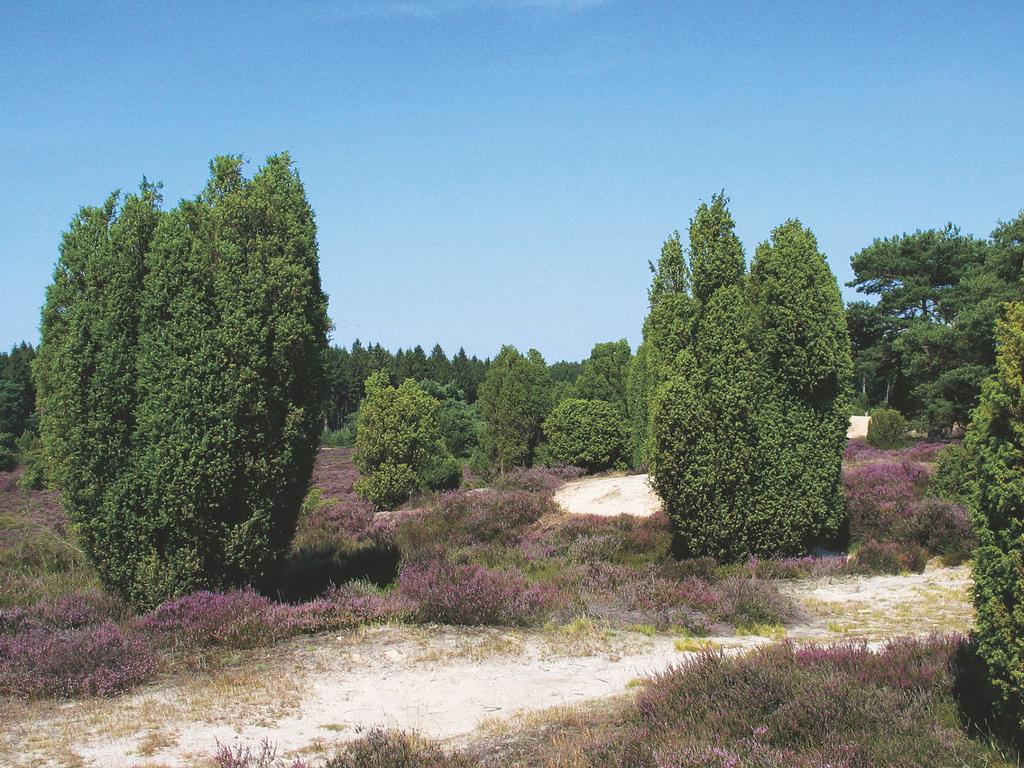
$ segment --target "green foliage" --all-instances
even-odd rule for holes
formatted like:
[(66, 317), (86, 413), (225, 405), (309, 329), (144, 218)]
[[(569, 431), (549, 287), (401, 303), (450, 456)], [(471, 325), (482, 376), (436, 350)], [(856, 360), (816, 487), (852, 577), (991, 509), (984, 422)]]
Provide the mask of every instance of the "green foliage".
[(650, 311), (643, 325), (643, 341), (631, 366), (627, 382), (627, 410), (630, 420), (632, 462), (635, 467), (648, 463), (650, 451), (650, 417), (653, 401), (659, 386), (671, 377), (675, 361), (679, 353), (690, 343), (695, 305), (688, 291), (690, 278), (678, 232), (674, 232), (664, 243), (657, 265), (649, 264), (653, 273), (652, 283), (648, 293)]
[(15, 442), (15, 450), (18, 464), (23, 467), (22, 474), (19, 480), (19, 486), (26, 491), (42, 489), (48, 485), (48, 473), (47, 462), (42, 442), (38, 435), (26, 431)]
[(18, 436), (33, 428), (33, 416), (36, 398), (31, 366), (35, 351), (32, 346), (23, 342), (14, 346), (9, 353), (0, 353), (0, 431)]
[(812, 232), (791, 219), (772, 231), (770, 240), (758, 246), (751, 271), (749, 288), (754, 311), (755, 345), (762, 374), (768, 379), (769, 391), (763, 396), (758, 426), (763, 465), (766, 473), (760, 485), (760, 515), (772, 533), (765, 533), (767, 551), (804, 551), (838, 534), (846, 514), (840, 478), (848, 424), (848, 403), (852, 364), (846, 318), (839, 287)]
[(111, 196), (100, 208), (82, 208), (63, 237), (60, 259), (43, 309), (42, 340), (36, 363), (44, 450), (80, 540), (105, 586), (142, 607), (200, 588), (224, 588), (265, 580), (288, 547), (309, 479), (322, 422), (323, 366), (327, 329), (326, 298), (320, 287), (314, 220), (301, 183), (286, 154), (270, 157), (251, 179), (244, 179), (240, 157), (217, 157), (211, 164), (211, 179), (202, 194), (163, 214), (157, 188), (143, 181), (139, 195)]
[(998, 350), (996, 374), (986, 381), (965, 440), (965, 449), (972, 462), (969, 490), (973, 524), (978, 543), (974, 553), (974, 565), (977, 649), (997, 693), (999, 714), (1016, 727), (1018, 738), (1024, 735), (1024, 566), (1024, 425), (1024, 303), (1014, 303), (1008, 307), (1006, 317), (997, 326)]
[(574, 393), (576, 398), (586, 400), (601, 400), (612, 404), (624, 419), (628, 413), (627, 386), (631, 356), (631, 351), (628, 343), (624, 338), (616, 342), (598, 343), (593, 347), (590, 357), (583, 361), (578, 377), (575, 382)]
[(490, 463), (502, 473), (511, 468), (532, 465), (535, 453), (542, 437), (542, 424), (551, 409), (551, 384), (548, 369), (542, 357), (536, 350), (531, 350), (525, 358), (513, 346), (504, 346), (489, 367), (480, 392), (480, 409), (485, 425), (481, 446)]
[(477, 403), (469, 404), (460, 399), (448, 398), (441, 402), (438, 416), (441, 435), (446, 448), (455, 457), (467, 459), (479, 443), (484, 426)]
[(325, 403), (326, 427), (331, 430), (341, 429), (346, 421), (355, 414), (365, 394), (364, 383), (373, 372), (385, 370), (393, 384), (410, 377), (422, 383), (430, 382), (445, 391), (429, 392), (442, 401), (448, 398), (459, 399), (468, 404), (476, 404), (479, 385), (483, 380), (489, 361), (468, 356), (462, 348), (449, 360), (441, 346), (436, 343), (428, 357), (420, 345), (408, 350), (399, 349), (394, 354), (376, 343), (365, 346), (357, 339), (350, 347), (331, 347), (327, 356), (327, 389)]
[(664, 241), (657, 265), (648, 262), (649, 267), (652, 274), (652, 283), (648, 292), (648, 299), (651, 306), (656, 305), (663, 296), (689, 293), (689, 270), (684, 255), (679, 231), (675, 231)]
[(889, 408), (880, 408), (872, 412), (866, 439), (868, 444), (878, 449), (894, 449), (904, 447), (907, 442), (909, 426), (906, 419), (899, 411)]
[(651, 408), (652, 479), (675, 526), (677, 553), (689, 556), (710, 556), (726, 560), (800, 553), (838, 533), (845, 515), (840, 483), (842, 454), (845, 447), (847, 389), (852, 366), (844, 311), (837, 284), (811, 233), (792, 219), (774, 230), (771, 239), (759, 247), (748, 279), (743, 273), (743, 255), (723, 196), (714, 196), (711, 206), (701, 205), (691, 224), (692, 279), (697, 300), (687, 339), (673, 361), (667, 381), (657, 384)]
[(989, 242), (964, 235), (953, 225), (875, 241), (851, 258), (855, 279), (849, 284), (864, 294), (879, 296), (875, 306), (862, 302), (851, 304), (848, 313), (859, 386), (872, 401), (890, 403), (916, 420), (923, 418), (931, 435), (946, 433), (955, 423), (964, 424), (977, 400), (982, 382), (994, 367), (995, 353), (993, 330), (1004, 303), (1022, 298), (1020, 232), (1024, 230), (1024, 215), (1015, 220), (997, 227)]
[(321, 445), (334, 448), (354, 448), (356, 436), (356, 426), (358, 418), (358, 412), (347, 415), (338, 428), (334, 429), (326, 429), (321, 436)]
[(0, 432), (0, 471), (7, 471), (14, 468), (16, 464), (16, 453), (14, 445), (15, 439), (12, 433)]
[(693, 296), (700, 304), (705, 304), (719, 288), (734, 285), (742, 281), (745, 271), (743, 248), (734, 231), (735, 223), (727, 207), (728, 201), (723, 192), (712, 196), (710, 205), (702, 202), (690, 224), (689, 233)]
[(365, 386), (366, 396), (360, 409), (357, 425), (355, 462), (362, 475), (356, 483), (356, 491), (379, 509), (392, 508), (404, 502), (417, 490), (452, 487), (453, 467), (459, 468), (443, 443), (438, 418), (439, 403), (410, 378), (397, 387), (390, 386), (386, 372), (378, 371), (368, 379)]
[(460, 486), (462, 478), (462, 463), (449, 453), (435, 454), (421, 470), (420, 477), (424, 486), (433, 490), (453, 490)]
[(580, 467), (592, 472), (623, 466), (628, 456), (628, 434), (625, 420), (621, 412), (612, 404), (602, 400), (568, 399), (558, 404), (544, 422), (544, 432), (547, 437), (550, 456), (554, 462)]
[(630, 462), (635, 469), (644, 466), (648, 463), (649, 449), (649, 394), (650, 388), (648, 376), (647, 348), (645, 344), (641, 344), (631, 362), (627, 382), (627, 399), (629, 419), (630, 445)]
[(964, 443), (954, 443), (942, 449), (938, 456), (937, 466), (929, 482), (929, 492), (940, 498), (966, 505), (976, 492), (973, 486), (974, 480), (974, 464), (973, 459)]

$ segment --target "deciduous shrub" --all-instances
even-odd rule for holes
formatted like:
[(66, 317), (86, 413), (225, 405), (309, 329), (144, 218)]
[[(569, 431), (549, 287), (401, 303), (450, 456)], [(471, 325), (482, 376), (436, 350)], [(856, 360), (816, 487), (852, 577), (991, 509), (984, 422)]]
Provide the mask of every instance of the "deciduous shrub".
[(970, 506), (978, 545), (974, 554), (974, 597), (977, 614), (976, 630), (978, 655), (986, 666), (992, 683), (998, 694), (998, 708), (1001, 719), (1017, 723), (1017, 738), (1024, 738), (1024, 477), (1020, 469), (1024, 464), (1024, 420), (1020, 417), (1024, 406), (1024, 304), (1009, 305), (1005, 318), (997, 326), (997, 372), (983, 385), (981, 399), (965, 438), (965, 448), (971, 459)]
[(555, 462), (583, 468), (591, 472), (599, 471), (625, 465), (628, 445), (628, 435), (624, 419), (620, 411), (611, 404), (600, 400), (566, 399), (557, 405), (544, 423), (544, 432), (548, 439), (551, 455)]
[(882, 408), (873, 412), (869, 426), (866, 441), (870, 446), (880, 449), (895, 449), (904, 447), (907, 441), (908, 425), (906, 420), (900, 412), (894, 409)]
[(144, 182), (139, 194), (81, 210), (62, 240), (60, 257), (43, 311), (41, 344), (35, 365), (44, 446), (80, 542), (107, 587), (143, 608), (200, 588), (222, 588), (264, 581), (288, 547), (308, 482), (322, 422), (323, 358), (326, 348), (326, 298), (320, 287), (314, 218), (298, 175), (285, 154), (269, 158), (251, 179), (243, 178), (241, 157), (216, 157), (206, 189), (195, 199), (162, 213), (158, 188)]

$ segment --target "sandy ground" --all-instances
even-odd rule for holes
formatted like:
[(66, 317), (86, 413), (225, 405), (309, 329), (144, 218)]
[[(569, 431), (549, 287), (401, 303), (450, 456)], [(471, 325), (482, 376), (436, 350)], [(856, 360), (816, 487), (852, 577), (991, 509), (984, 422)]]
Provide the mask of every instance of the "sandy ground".
[[(195, 766), (212, 753), (218, 743), (257, 746), (263, 738), (278, 745), (280, 755), (322, 756), (363, 729), (378, 725), (418, 730), (426, 736), (459, 741), (471, 738), (475, 729), (515, 715), (626, 693), (633, 681), (685, 658), (690, 652), (677, 650), (676, 637), (610, 630), (583, 622), (567, 627), (525, 631), (439, 627), (384, 626), (338, 636), (321, 636), (241, 657), (236, 666), (213, 674), (174, 679), (117, 698), (10, 706), (0, 714), (0, 749), (11, 766)], [(785, 583), (782, 588), (804, 606), (809, 618), (786, 633), (791, 640), (830, 642), (849, 639), (874, 643), (895, 635), (924, 635), (936, 631), (967, 631), (973, 620), (968, 592), (969, 574), (966, 566), (907, 576), (847, 577)], [(736, 653), (769, 641), (761, 636), (709, 638), (713, 647)]]
[(870, 422), (870, 416), (851, 416), (847, 434), (847, 439), (861, 439), (866, 438)]
[(566, 483), (556, 493), (553, 500), (568, 513), (607, 516), (626, 514), (643, 517), (652, 515), (661, 508), (661, 500), (650, 486), (648, 474), (586, 478)]

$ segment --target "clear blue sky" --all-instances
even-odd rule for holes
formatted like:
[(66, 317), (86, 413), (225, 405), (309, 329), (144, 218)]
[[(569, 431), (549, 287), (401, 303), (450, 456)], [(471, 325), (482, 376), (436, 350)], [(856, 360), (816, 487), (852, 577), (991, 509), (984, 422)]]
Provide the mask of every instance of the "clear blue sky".
[(257, 165), (268, 154), (287, 148), (298, 165), (318, 217), (322, 275), (338, 342), (369, 338), (390, 347), (439, 342), (447, 349), (492, 356), (503, 342), (540, 349), (549, 360), (584, 358), (594, 342), (626, 337), (635, 345), (645, 310), (648, 260), (671, 229), (684, 230), (697, 202), (724, 187), (749, 256), (774, 226), (795, 215), (814, 230), (841, 281), (850, 279), (849, 256), (875, 237), (954, 222), (980, 236), (1024, 207), (1024, 4), (1016, 2), (750, 3), (605, 0), (411, 0), (407, 2), (155, 3), (18, 3), (0, 0), (0, 347), (38, 338), (38, 312), (57, 254), (59, 236), (80, 204), (100, 202), (114, 188), (132, 189), (143, 175), (164, 182), (167, 203), (198, 193), (215, 153), (243, 153)]

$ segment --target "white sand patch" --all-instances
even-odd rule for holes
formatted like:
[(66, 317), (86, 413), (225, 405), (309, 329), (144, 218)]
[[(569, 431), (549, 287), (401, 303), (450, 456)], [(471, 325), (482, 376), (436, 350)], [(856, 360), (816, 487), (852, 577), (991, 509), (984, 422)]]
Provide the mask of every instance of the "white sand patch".
[(861, 439), (866, 438), (870, 422), (870, 416), (851, 416), (847, 434), (847, 439)]
[(574, 514), (585, 514), (603, 516), (615, 516), (624, 514), (642, 517), (650, 516), (661, 509), (661, 500), (651, 486), (647, 474), (585, 478), (567, 483), (555, 493), (554, 500), (564, 511)]

